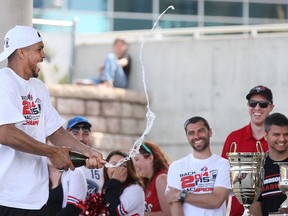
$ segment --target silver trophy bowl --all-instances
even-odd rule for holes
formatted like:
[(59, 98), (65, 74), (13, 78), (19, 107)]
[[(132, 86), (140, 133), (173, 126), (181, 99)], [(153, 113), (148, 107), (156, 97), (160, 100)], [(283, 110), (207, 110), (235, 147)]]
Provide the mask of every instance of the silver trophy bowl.
[[(261, 194), (264, 176), (264, 165), (267, 154), (263, 152), (262, 147), (261, 148), (262, 152), (241, 152), (243, 153), (236, 152), (236, 147), (237, 147), (236, 143), (232, 143), (231, 147), (234, 146), (234, 152), (226, 153), (230, 164), (230, 179), (232, 190), (239, 203), (243, 205), (244, 209), (243, 216), (251, 216), (250, 209), (251, 205), (258, 199)], [(261, 144), (257, 142), (256, 145), (258, 150), (258, 145), (261, 145)]]

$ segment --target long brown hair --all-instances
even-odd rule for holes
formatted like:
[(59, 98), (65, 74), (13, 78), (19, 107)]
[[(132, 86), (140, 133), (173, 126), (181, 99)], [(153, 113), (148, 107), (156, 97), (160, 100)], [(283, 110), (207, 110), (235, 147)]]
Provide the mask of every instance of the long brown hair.
[(152, 154), (154, 158), (153, 163), (153, 173), (151, 179), (143, 178), (146, 187), (148, 183), (149, 183), (158, 172), (163, 171), (168, 171), (169, 164), (168, 160), (166, 156), (162, 151), (159, 146), (154, 143), (150, 141), (143, 141), (144, 145), (142, 144), (139, 149), (140, 154), (142, 154), (144, 158), (148, 158)]
[[(121, 183), (120, 193), (121, 195), (124, 190), (124, 189), (130, 185), (135, 184), (139, 184), (143, 189), (144, 187), (143, 183), (140, 177), (137, 173), (135, 169), (134, 165), (131, 159), (123, 163), (126, 163), (128, 172), (127, 177), (128, 178), (124, 181), (126, 182)], [(106, 161), (109, 162), (110, 158), (115, 155), (118, 155), (123, 157), (124, 158), (128, 156), (127, 154), (119, 150), (114, 150), (116, 151), (109, 152), (111, 153), (107, 156)], [(105, 193), (107, 182), (111, 179), (109, 179), (107, 171), (107, 167), (104, 167), (103, 173), (104, 177), (104, 181), (102, 189), (102, 192)]]

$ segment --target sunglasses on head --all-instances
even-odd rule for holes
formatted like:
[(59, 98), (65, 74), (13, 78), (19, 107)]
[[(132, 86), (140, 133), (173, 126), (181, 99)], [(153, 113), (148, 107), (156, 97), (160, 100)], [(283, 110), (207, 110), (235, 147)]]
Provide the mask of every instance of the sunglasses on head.
[(261, 108), (267, 108), (269, 104), (272, 104), (270, 102), (266, 101), (261, 101), (249, 100), (248, 104), (249, 106), (254, 108), (255, 107), (256, 107), (258, 103), (260, 107)]

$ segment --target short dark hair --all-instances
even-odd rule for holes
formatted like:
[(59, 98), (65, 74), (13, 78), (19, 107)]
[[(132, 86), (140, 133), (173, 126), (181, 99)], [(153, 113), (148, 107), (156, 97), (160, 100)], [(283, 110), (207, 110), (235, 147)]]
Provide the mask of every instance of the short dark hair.
[(113, 43), (114, 47), (116, 43), (121, 42), (123, 44), (127, 45), (127, 43), (124, 39), (120, 38), (116, 38)]
[(210, 128), (209, 124), (206, 119), (203, 119), (205, 118), (198, 116), (194, 116), (196, 117), (189, 118), (189, 119), (185, 121), (184, 126), (185, 131), (187, 134), (187, 126), (190, 124), (194, 124), (198, 122), (203, 122), (204, 126), (209, 130), (210, 130)]
[(281, 126), (279, 127), (288, 126), (288, 120), (286, 116), (280, 113), (274, 113), (270, 115), (265, 119), (264, 126), (266, 134), (270, 129), (272, 125)]

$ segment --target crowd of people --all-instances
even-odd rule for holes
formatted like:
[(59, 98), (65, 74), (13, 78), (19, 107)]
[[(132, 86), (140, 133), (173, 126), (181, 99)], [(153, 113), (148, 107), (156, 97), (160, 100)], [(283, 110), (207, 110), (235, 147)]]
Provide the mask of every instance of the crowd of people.
[[(145, 141), (139, 146), (139, 151), (132, 159), (113, 167), (128, 154), (119, 148), (109, 153), (105, 160), (100, 152), (93, 148), (91, 122), (83, 116), (75, 116), (69, 120), (65, 130), (63, 126), (65, 121), (54, 108), (45, 85), (37, 78), (40, 70), (37, 64), (42, 62), (45, 56), (43, 49), (44, 45), (40, 33), (32, 27), (24, 26), (15, 26), (5, 34), (4, 50), (0, 55), (0, 61), (8, 59), (7, 67), (0, 70), (0, 100), (2, 105), (0, 109), (0, 153), (2, 162), (0, 166), (0, 213), (5, 216), (74, 216), (84, 215), (137, 216), (175, 216), (188, 215), (222, 216), (226, 215), (239, 216), (243, 214), (244, 208), (233, 195), (230, 179), (230, 166), (226, 154), (231, 151), (231, 143), (237, 143), (237, 152), (257, 152), (256, 142), (260, 142), (263, 149), (268, 154), (264, 167), (264, 184), (259, 198), (251, 207), (251, 214), (268, 216), (269, 212), (287, 211), (279, 207), (286, 197), (278, 188), (280, 172), (279, 167), (275, 162), (288, 162), (288, 118), (280, 113), (271, 113), (274, 107), (272, 90), (262, 85), (252, 88), (246, 96), (250, 121), (248, 125), (229, 134), (223, 146), (222, 157), (211, 152), (210, 139), (212, 135), (212, 129), (206, 119), (200, 116), (194, 116), (184, 122), (184, 131), (191, 150), (186, 156), (171, 163), (161, 148), (155, 142)], [(69, 156), (69, 151), (77, 151), (87, 157), (85, 166), (75, 168)], [(107, 162), (113, 166), (104, 166)]]

